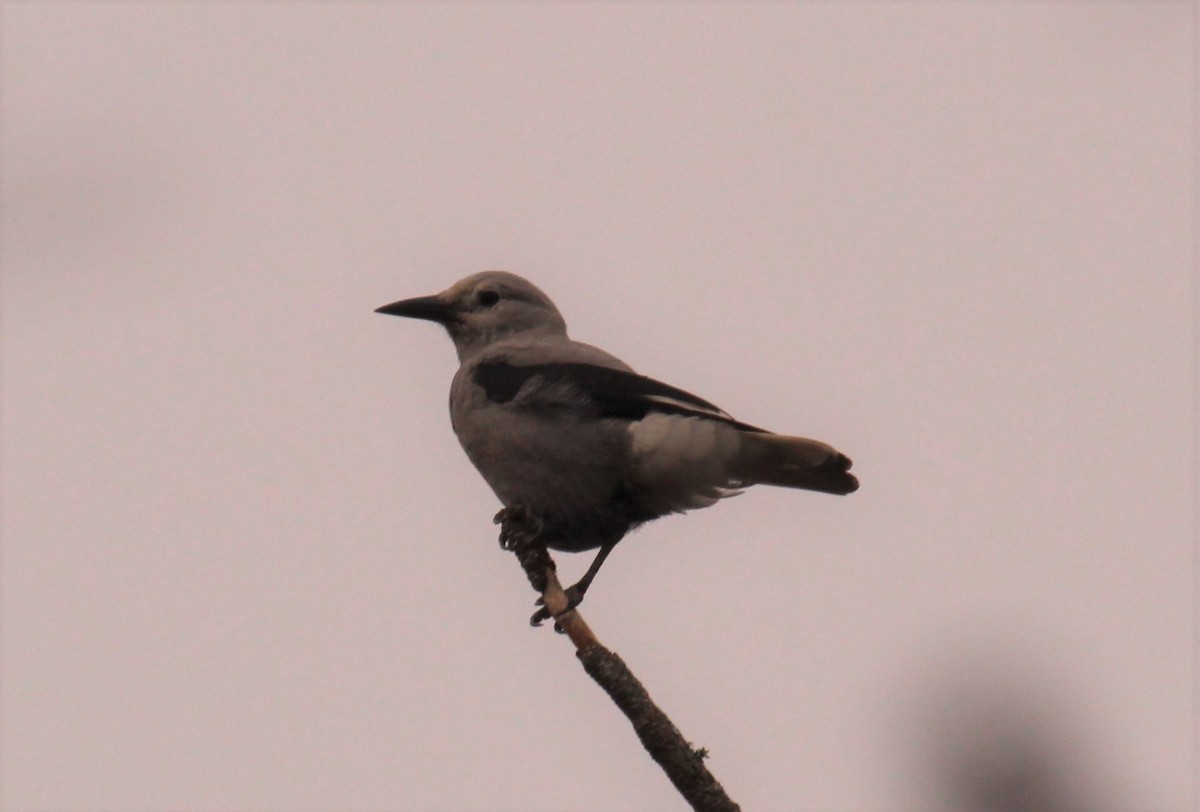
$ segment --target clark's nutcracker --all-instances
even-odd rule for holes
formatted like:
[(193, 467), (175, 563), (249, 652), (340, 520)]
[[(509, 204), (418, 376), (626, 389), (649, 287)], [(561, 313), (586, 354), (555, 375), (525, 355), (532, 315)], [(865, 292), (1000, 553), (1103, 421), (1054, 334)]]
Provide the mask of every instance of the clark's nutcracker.
[[(859, 488), (848, 458), (828, 445), (811, 439), (775, 434), (737, 420), (708, 401), (634, 372), (627, 364), (604, 351), (569, 338), (563, 318), (551, 300), (533, 284), (511, 272), (487, 271), (464, 278), (440, 294), (403, 300), (376, 309), (379, 313), (437, 321), (449, 332), (461, 363), (449, 390), (452, 427), (467, 454), (507, 510), (520, 509), (540, 527), (540, 539), (552, 549), (574, 552), (600, 548), (584, 578), (568, 590), (573, 605), (579, 602), (611, 549), (633, 528), (662, 516), (708, 506), (751, 485), (766, 484), (845, 495)], [(546, 619), (544, 609), (533, 620)]]

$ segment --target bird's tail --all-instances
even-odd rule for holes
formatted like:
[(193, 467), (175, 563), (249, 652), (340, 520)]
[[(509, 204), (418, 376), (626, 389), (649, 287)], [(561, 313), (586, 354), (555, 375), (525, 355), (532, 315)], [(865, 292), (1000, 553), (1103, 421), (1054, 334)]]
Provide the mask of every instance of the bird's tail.
[(744, 484), (765, 484), (810, 490), (842, 495), (854, 492), (858, 487), (858, 480), (849, 472), (851, 460), (827, 444), (812, 439), (781, 435), (765, 432), (741, 432), (741, 447), (733, 466), (733, 474)]

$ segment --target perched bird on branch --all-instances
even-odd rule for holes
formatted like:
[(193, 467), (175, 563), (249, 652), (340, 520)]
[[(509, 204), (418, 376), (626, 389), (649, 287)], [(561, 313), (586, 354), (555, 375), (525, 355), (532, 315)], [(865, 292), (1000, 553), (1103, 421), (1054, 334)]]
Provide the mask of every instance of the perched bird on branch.
[[(376, 309), (378, 313), (430, 320), (444, 325), (454, 343), (461, 363), (449, 390), (452, 427), (468, 456), (506, 508), (527, 518), (548, 548), (571, 552), (600, 550), (582, 579), (567, 591), (573, 606), (580, 601), (610, 551), (631, 529), (662, 516), (708, 506), (751, 485), (764, 484), (846, 495), (859, 488), (848, 458), (822, 441), (776, 434), (739, 421), (711, 403), (682, 390), (641, 375), (607, 352), (569, 338), (564, 320), (551, 300), (531, 282), (509, 272), (487, 271), (464, 278), (440, 294), (399, 301)], [(546, 619), (544, 609), (534, 620)]]

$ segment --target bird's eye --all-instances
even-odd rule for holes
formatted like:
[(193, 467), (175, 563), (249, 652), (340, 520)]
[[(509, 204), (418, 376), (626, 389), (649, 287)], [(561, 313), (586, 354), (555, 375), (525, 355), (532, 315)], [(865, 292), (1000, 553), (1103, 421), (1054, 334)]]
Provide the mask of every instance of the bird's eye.
[(479, 303), (485, 307), (491, 307), (497, 304), (500, 299), (500, 295), (495, 291), (489, 290), (480, 291), (477, 297)]

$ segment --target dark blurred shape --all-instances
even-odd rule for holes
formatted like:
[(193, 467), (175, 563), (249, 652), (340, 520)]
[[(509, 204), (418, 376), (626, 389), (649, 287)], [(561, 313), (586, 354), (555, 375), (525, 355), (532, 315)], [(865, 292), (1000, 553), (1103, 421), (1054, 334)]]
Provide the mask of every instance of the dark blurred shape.
[(918, 709), (918, 745), (935, 807), (966, 812), (1099, 812), (1121, 808), (1110, 788), (1113, 772), (1104, 766), (1068, 691), (1069, 675), (1050, 673), (1032, 666), (1027, 651), (1024, 656), (960, 655), (945, 663), (928, 682), (929, 690)]
[(1030, 731), (981, 728), (970, 733), (979, 739), (958, 743), (963, 746), (959, 751), (943, 753), (946, 782), (952, 804), (980, 812), (1052, 812), (1080, 808), (1071, 801), (1072, 791), (1059, 763), (1060, 755)]

